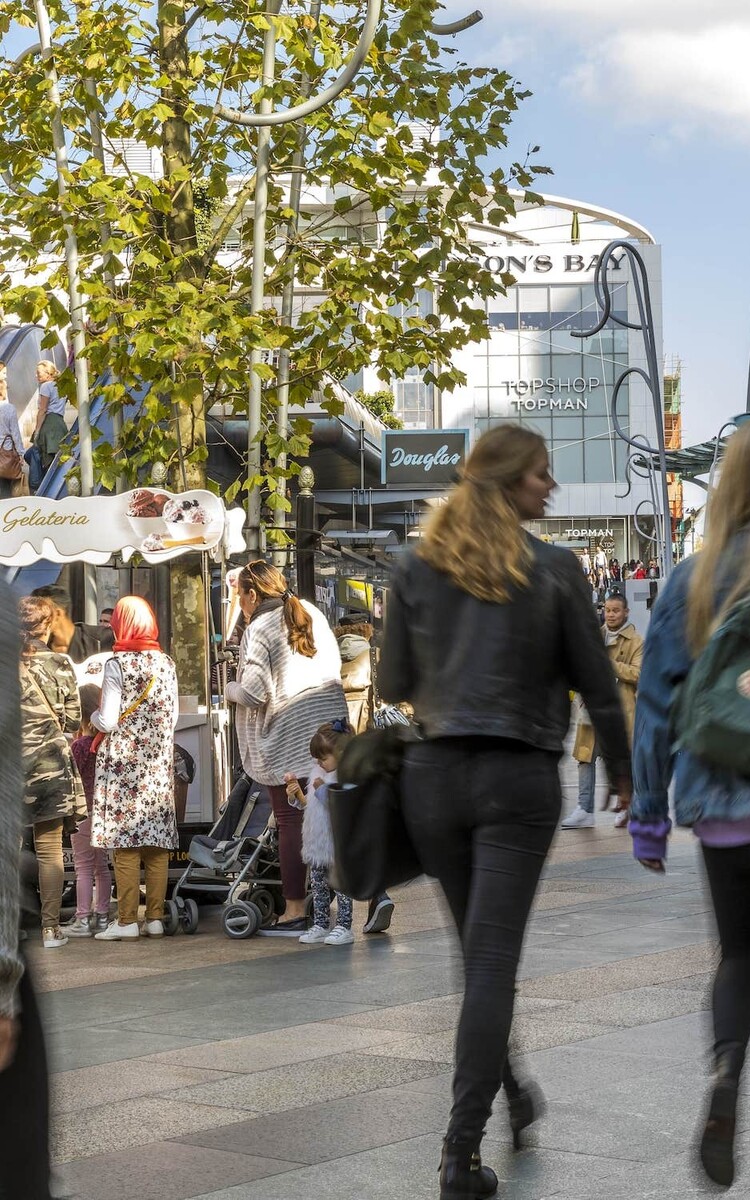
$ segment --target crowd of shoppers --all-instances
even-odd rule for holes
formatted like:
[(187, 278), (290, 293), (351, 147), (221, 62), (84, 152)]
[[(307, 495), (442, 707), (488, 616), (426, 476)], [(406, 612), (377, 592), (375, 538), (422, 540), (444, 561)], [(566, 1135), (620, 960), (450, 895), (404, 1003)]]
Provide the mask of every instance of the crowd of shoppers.
[[(607, 653), (616, 679), (629, 737), (632, 742), (637, 690), (643, 651), (643, 641), (630, 620), (627, 600), (622, 593), (612, 593), (605, 603), (602, 632)], [(584, 704), (580, 703), (573, 755), (578, 764), (578, 802), (576, 807), (562, 822), (561, 829), (592, 828), (595, 822), (596, 763), (601, 757), (601, 752), (592, 723)], [(623, 807), (616, 812), (615, 826), (621, 828), (627, 824), (627, 809)]]
[[(644, 648), (619, 585), (627, 579), (659, 579), (659, 563), (608, 561), (602, 547), (577, 558), (528, 535), (524, 523), (542, 520), (554, 486), (544, 439), (529, 429), (506, 424), (479, 438), (455, 488), (395, 571), (379, 665), (367, 614), (352, 614), (332, 630), (320, 609), (295, 595), (281, 571), (259, 559), (239, 571), (236, 585), (244, 624), (236, 680), (227, 684), (227, 698), (234, 704), (243, 771), (270, 794), (278, 835), (285, 914), (267, 933), (341, 947), (353, 942), (351, 898), (332, 890), (333, 843), (328, 797), (342, 751), (353, 735), (372, 726), (379, 698), (409, 707), (418, 734), (406, 744), (400, 794), (406, 826), (424, 868), (442, 887), (460, 940), (464, 967), (464, 994), (456, 1041), (453, 1101), (439, 1168), (440, 1200), (474, 1200), (495, 1194), (498, 1178), (481, 1160), (481, 1143), (496, 1095), (505, 1084), (515, 1133), (538, 1116), (543, 1103), (534, 1085), (518, 1083), (508, 1060), (517, 970), (535, 891), (561, 814), (559, 763), (569, 723), (571, 693), (579, 698), (574, 754), (579, 772), (579, 803), (562, 828), (593, 827), (596, 762), (602, 760), (619, 807), (615, 825), (629, 824), (635, 856), (649, 871), (664, 872), (670, 829), (668, 789), (674, 783), (676, 821), (693, 827), (700, 844), (722, 948), (713, 991), (715, 1077), (706, 1105), (699, 1150), (707, 1175), (727, 1187), (733, 1182), (738, 1096), (750, 1032), (750, 780), (675, 748), (671, 718), (675, 696), (725, 617), (750, 592), (750, 424), (736, 432), (727, 449), (703, 552), (676, 569), (654, 610)], [(0, 1129), (0, 1173), (15, 1182), (23, 1155), (24, 1184), (35, 1197), (28, 1164), (46, 1180), (46, 1066), (33, 993), (19, 952), (17, 888), (19, 828), (27, 826), (37, 853), (43, 946), (62, 947), (70, 936), (115, 941), (162, 936), (169, 854), (177, 844), (173, 755), (179, 703), (175, 665), (161, 647), (156, 619), (146, 600), (130, 595), (102, 612), (100, 626), (76, 625), (64, 590), (44, 587), (12, 608), (0, 586), (0, 782), (6, 802), (0, 809), (0, 1102), (12, 1100), (28, 1127)], [(76, 866), (77, 909), (67, 930), (60, 925), (63, 832), (70, 831)], [(100, 689), (77, 687), (72, 663), (111, 648)], [(113, 852), (118, 913), (109, 923), (109, 852)], [(138, 926), (141, 867), (146, 885), (146, 920)], [(600, 628), (591, 589), (607, 589)], [(312, 891), (312, 926), (307, 919), (308, 874)]]

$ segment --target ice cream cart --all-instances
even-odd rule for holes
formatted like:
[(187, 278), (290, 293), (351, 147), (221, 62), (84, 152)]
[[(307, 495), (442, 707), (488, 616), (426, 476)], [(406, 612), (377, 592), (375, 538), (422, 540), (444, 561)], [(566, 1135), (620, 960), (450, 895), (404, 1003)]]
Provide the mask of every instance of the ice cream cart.
[[(206, 490), (191, 490), (176, 495), (161, 487), (148, 487), (112, 496), (66, 497), (57, 501), (38, 496), (13, 498), (0, 503), (0, 565), (18, 568), (41, 562), (61, 565), (76, 562), (102, 567), (116, 558), (126, 565), (137, 555), (148, 566), (163, 566), (188, 553), (200, 555), (206, 617), (203, 650), (204, 697), (180, 693), (180, 710), (175, 739), (192, 767), (176, 794), (181, 847), (175, 854), (171, 870), (179, 873), (191, 834), (214, 823), (218, 806), (230, 791), (229, 712), (210, 681), (216, 646), (211, 620), (211, 576), (218, 571), (223, 579), (226, 559), (245, 550), (242, 529), (245, 517), (241, 509), (227, 510), (219, 498)], [(98, 654), (75, 667), (79, 683), (100, 683), (107, 654)], [(65, 868), (73, 868), (70, 855)]]

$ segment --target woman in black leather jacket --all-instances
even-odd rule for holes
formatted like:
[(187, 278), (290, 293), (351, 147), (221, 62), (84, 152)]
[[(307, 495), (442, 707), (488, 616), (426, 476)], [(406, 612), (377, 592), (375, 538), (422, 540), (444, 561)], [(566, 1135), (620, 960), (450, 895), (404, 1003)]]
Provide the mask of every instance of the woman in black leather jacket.
[(544, 439), (518, 425), (504, 425), (481, 436), (469, 458), (460, 483), (434, 517), (418, 550), (405, 558), (391, 589), (379, 678), (383, 699), (412, 703), (423, 740), (407, 748), (403, 778), (405, 819), (426, 872), (440, 880), (461, 938), (465, 970), (465, 995), (457, 1036), (452, 1110), (441, 1162), (441, 1200), (473, 1200), (496, 1192), (496, 1174), (480, 1163), (479, 1146), (501, 1082), (513, 1012), (516, 975), (527, 919), (560, 813), (559, 760), (568, 726), (570, 689), (582, 695), (592, 719), (613, 786), (626, 806), (630, 797), (629, 749), (618, 693), (584, 577), (575, 555), (528, 536), (521, 522), (542, 519), (554, 486)]

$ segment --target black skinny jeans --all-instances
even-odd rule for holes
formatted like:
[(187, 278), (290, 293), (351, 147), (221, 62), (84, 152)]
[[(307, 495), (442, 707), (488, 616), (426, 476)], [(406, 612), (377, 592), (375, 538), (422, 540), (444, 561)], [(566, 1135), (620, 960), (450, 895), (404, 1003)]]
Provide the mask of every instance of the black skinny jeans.
[(750, 844), (738, 847), (718, 848), (703, 846), (703, 853), (721, 946), (721, 961), (714, 979), (712, 1002), (716, 1053), (736, 1047), (746, 1050), (750, 1036)]
[(50, 1164), (48, 1144), (48, 1085), (46, 1056), (42, 1028), (28, 970), (21, 979), (19, 995), (22, 1010), (19, 1017), (20, 1031), (14, 1058), (9, 1067), (0, 1073), (0, 1200), (51, 1200), (50, 1185)]
[(479, 1143), (502, 1080), (513, 1013), (516, 977), (526, 925), (541, 873), (559, 818), (561, 802), (557, 755), (514, 742), (486, 737), (458, 737), (418, 743), (407, 750), (403, 781), (404, 808), (407, 825), (426, 872), (439, 879), (461, 937), (465, 977), (464, 999), (457, 1035), (452, 1109), (448, 1131), (450, 1139)]

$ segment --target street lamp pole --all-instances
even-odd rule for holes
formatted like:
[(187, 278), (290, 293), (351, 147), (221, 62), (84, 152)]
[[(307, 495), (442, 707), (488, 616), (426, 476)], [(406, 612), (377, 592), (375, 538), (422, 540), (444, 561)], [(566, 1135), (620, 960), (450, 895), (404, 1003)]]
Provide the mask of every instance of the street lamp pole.
[[(88, 497), (93, 491), (93, 473), (88, 364), (85, 355), (85, 311), (81, 293), (78, 244), (73, 224), (68, 217), (64, 217), (65, 239), (65, 256), (67, 269), (79, 433), (79, 456), (81, 476), (81, 494)], [(34, 0), (41, 54), (46, 76), (48, 95), (52, 109), (51, 127), (58, 183), (58, 193), (62, 207), (68, 190), (67, 183), (68, 162), (57, 73), (54, 63), (49, 16), (45, 0)]]
[[(257, 369), (261, 361), (261, 351), (254, 347), (250, 357), (247, 470), (248, 488), (246, 530), (246, 542), (250, 551), (258, 554), (261, 550), (261, 496), (257, 478), (261, 473), (262, 381)], [(253, 261), (251, 287), (251, 315), (259, 315), (263, 309), (265, 277), (265, 257), (267, 238), (268, 189), (270, 169), (270, 125), (263, 124), (258, 127), (253, 239)], [(281, 0), (269, 0), (263, 46), (262, 85), (265, 92), (272, 87), (275, 76), (276, 29), (275, 18), (280, 11)], [(261, 99), (259, 116), (270, 115), (272, 111), (272, 99), (267, 93)]]

